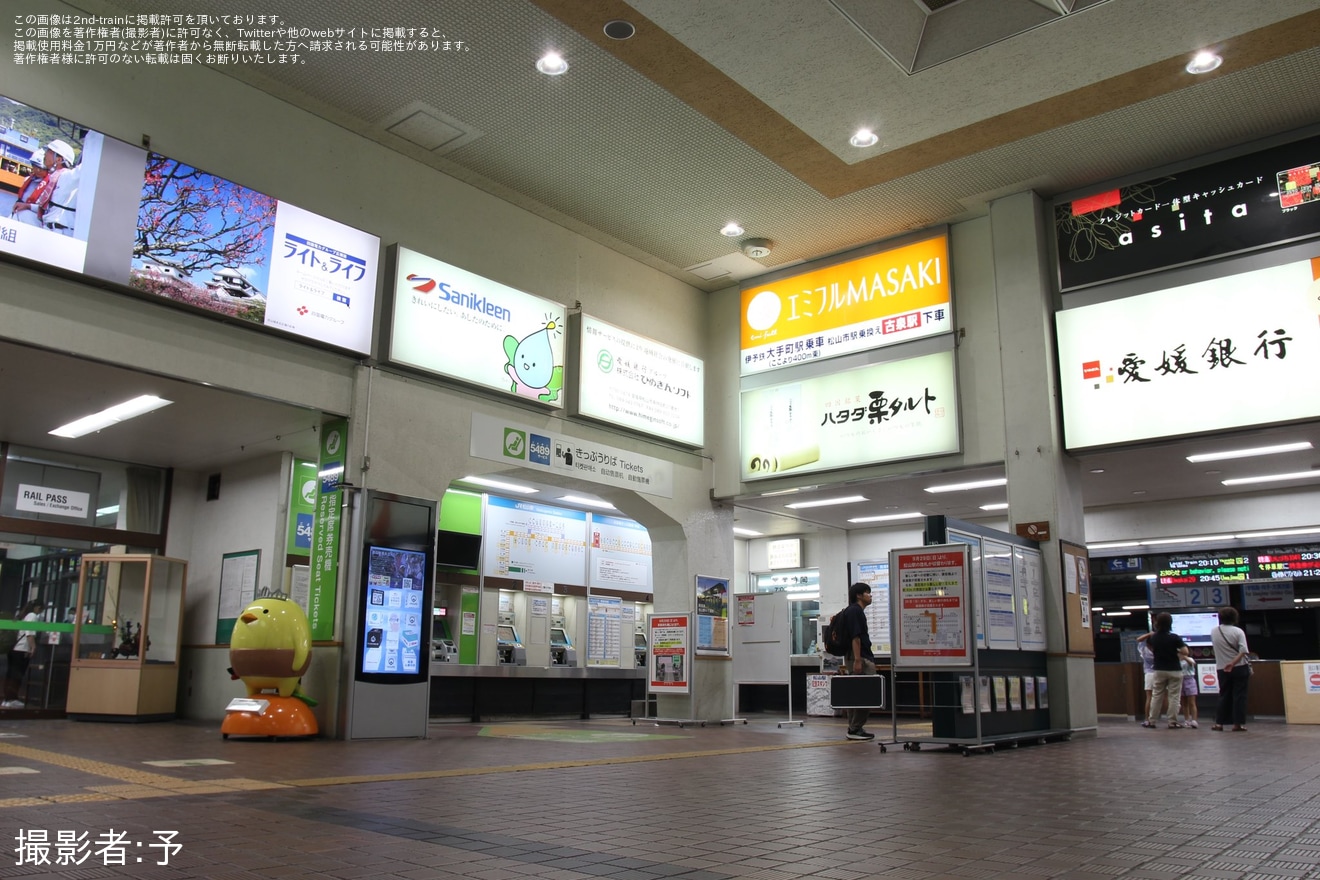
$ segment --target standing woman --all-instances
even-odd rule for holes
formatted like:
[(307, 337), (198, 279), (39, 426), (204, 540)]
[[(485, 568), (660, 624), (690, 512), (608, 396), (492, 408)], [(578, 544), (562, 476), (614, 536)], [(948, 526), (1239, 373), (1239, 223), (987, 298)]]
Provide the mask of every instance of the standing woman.
[(1233, 731), (1246, 731), (1245, 723), (1248, 691), (1251, 669), (1248, 657), (1248, 647), (1245, 632), (1238, 626), (1239, 616), (1235, 608), (1226, 606), (1218, 610), (1220, 624), (1212, 632), (1212, 643), (1219, 683), (1219, 697), (1217, 705), (1215, 723), (1211, 729), (1219, 732), (1231, 719)]
[[(24, 702), (19, 697), (26, 672), (37, 647), (37, 632), (33, 630), (20, 630), (18, 638), (14, 646), (8, 653), (8, 670), (5, 685), (4, 703), (0, 703), (0, 708), (24, 708)], [(25, 622), (38, 621), (45, 606), (40, 601), (32, 600), (20, 611), (19, 619)]]

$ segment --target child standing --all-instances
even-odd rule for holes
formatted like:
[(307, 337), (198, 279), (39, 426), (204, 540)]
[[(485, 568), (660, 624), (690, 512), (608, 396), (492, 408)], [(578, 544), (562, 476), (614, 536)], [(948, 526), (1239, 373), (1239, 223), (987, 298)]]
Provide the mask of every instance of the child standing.
[(1195, 729), (1199, 729), (1198, 719), (1199, 715), (1196, 700), (1199, 690), (1195, 661), (1188, 657), (1183, 657), (1181, 663), (1183, 671), (1182, 694), (1182, 702), (1184, 722), (1185, 726)]

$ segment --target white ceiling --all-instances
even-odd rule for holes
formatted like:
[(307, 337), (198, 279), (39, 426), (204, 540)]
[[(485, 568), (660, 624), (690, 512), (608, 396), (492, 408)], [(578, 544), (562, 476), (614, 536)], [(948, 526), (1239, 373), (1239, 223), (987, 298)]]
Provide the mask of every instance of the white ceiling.
[[(224, 68), (233, 76), (705, 290), (929, 225), (980, 216), (995, 197), (1031, 188), (1048, 197), (1302, 128), (1320, 119), (1320, 12), (1314, 0), (964, 0), (921, 4), (911, 0), (523, 0), (408, 0), (380, 5), (338, 0), (228, 0), (225, 14), (278, 15), (291, 26), (436, 27), (464, 48), (438, 52), (309, 52), (301, 65)], [(153, 378), (179, 404), (85, 444), (107, 457), (200, 468), (275, 448), (315, 449), (306, 439), (316, 414)], [(77, 410), (135, 384), (113, 369), (3, 346), (0, 429), (10, 441), (43, 444), (45, 427), (23, 417), (40, 398), (44, 412)], [(1085, 457), (1087, 506), (1225, 492), (1182, 460), (1185, 443)], [(868, 482), (863, 488), (881, 513), (917, 509), (963, 517), (1003, 495), (929, 499), (921, 477)], [(89, 12), (194, 12), (170, 0), (76, 0), (72, 5)], [(775, 245), (768, 258), (751, 260), (717, 230), (732, 219)], [(861, 509), (835, 515), (825, 507), (800, 520), (775, 520), (774, 532), (839, 524)], [(1208, 46), (1224, 54), (1223, 68), (1195, 79), (1182, 70), (1192, 53)], [(571, 69), (554, 79), (535, 72), (533, 61), (548, 49), (562, 52)], [(633, 39), (612, 41), (601, 29), (616, 18), (636, 25)], [(879, 133), (879, 145), (859, 151), (847, 139), (860, 126)], [(741, 499), (740, 519), (776, 508), (769, 500)], [(1320, 441), (1315, 425), (1271, 432)], [(1285, 465), (1305, 470), (1317, 462), (1312, 453)], [(43, 395), (37, 399), (13, 389), (21, 384)]]

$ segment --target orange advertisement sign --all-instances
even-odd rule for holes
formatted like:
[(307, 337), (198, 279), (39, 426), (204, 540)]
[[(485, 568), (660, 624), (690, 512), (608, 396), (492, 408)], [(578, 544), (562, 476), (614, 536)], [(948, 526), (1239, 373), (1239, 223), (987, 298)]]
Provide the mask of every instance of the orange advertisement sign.
[(741, 373), (745, 375), (899, 343), (953, 331), (946, 234), (750, 288), (742, 292)]

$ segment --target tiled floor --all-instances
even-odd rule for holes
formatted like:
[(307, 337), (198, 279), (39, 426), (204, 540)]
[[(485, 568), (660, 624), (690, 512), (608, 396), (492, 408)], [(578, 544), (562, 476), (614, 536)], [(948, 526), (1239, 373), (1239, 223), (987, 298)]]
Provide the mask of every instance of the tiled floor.
[[(930, 744), (917, 752), (844, 741), (841, 722), (813, 718), (801, 729), (754, 718), (747, 725), (675, 728), (617, 721), (434, 726), (428, 740), (344, 743), (222, 740), (215, 725), (180, 723), (124, 725), (41, 720), (0, 722), (0, 818), (9, 853), (0, 857), (0, 877), (243, 880), (247, 878), (474, 878), (756, 880), (892, 878), (1320, 878), (1320, 729), (1260, 719), (1246, 734), (1142, 729), (1130, 720), (1104, 719), (1097, 736), (966, 757)], [(84, 843), (63, 847), (82, 863), (55, 865), (67, 837)], [(172, 852), (161, 846), (163, 831), (177, 831)], [(146, 764), (160, 760), (192, 760), (182, 767)], [(871, 729), (891, 733), (887, 720)]]

